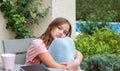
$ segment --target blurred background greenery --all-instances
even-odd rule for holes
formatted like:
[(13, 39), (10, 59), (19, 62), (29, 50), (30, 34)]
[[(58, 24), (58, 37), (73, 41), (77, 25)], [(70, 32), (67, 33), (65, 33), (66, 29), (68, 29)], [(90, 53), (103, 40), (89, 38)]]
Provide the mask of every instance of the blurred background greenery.
[(104, 20), (108, 20), (109, 19), (108, 16), (112, 18), (110, 21), (115, 22), (120, 22), (120, 0), (76, 0), (76, 18), (77, 20), (81, 20), (86, 21), (87, 19), (91, 19), (93, 17), (97, 17), (95, 16), (99, 17), (96, 19), (99, 21)]
[[(83, 53), (84, 58), (83, 61), (80, 67), (86, 71), (120, 71), (120, 33), (119, 33), (115, 31), (119, 28), (115, 28), (111, 25), (110, 27), (107, 27), (111, 24), (118, 24), (116, 25), (120, 27), (120, 0), (76, 0), (76, 20), (79, 22), (79, 26), (76, 26), (80, 28), (80, 34), (76, 37), (75, 41), (76, 49)], [(113, 31), (111, 28), (113, 28), (115, 29)]]

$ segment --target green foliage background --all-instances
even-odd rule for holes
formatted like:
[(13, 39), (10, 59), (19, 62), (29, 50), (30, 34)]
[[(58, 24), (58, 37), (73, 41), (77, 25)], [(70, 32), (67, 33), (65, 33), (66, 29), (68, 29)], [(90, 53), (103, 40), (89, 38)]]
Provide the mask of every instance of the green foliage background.
[[(120, 22), (120, 0), (76, 0), (76, 20), (80, 22), (81, 23), (79, 27), (80, 27), (82, 33), (77, 36), (75, 40), (76, 49), (80, 51), (83, 55), (84, 57), (83, 61), (81, 65), (81, 68), (86, 71), (120, 71), (120, 33), (116, 33), (116, 32), (111, 30), (108, 28), (108, 24), (111, 22)], [(82, 22), (85, 21), (85, 23)]]
[(41, 18), (45, 18), (43, 17), (47, 16), (49, 9), (49, 7), (45, 8), (43, 8), (42, 3), (41, 1), (37, 0), (38, 1), (30, 0), (1, 0), (0, 3), (0, 11), (4, 13), (4, 17), (7, 19), (6, 28), (7, 29), (8, 29), (15, 33), (17, 35), (14, 37), (18, 39), (23, 38), (30, 38), (35, 36), (32, 34), (32, 29), (29, 27), (35, 24), (38, 24), (38, 20)]
[(120, 34), (116, 33), (113, 31), (112, 31), (105, 27), (106, 28), (98, 29), (98, 28), (94, 31), (92, 35), (89, 35), (85, 33), (78, 35), (75, 41), (75, 43), (77, 50), (81, 51), (84, 57), (84, 58), (88, 58), (94, 55), (99, 54), (114, 54), (112, 55), (120, 56)]
[[(88, 58), (94, 55), (99, 54), (113, 54), (117, 56), (120, 56), (120, 34), (115, 32), (115, 31), (110, 30), (107, 26), (109, 22), (115, 22), (113, 21), (117, 22), (116, 21), (120, 22), (120, 5), (119, 7), (120, 3), (120, 0), (76, 0), (76, 9), (77, 7), (76, 11), (77, 21), (78, 19), (81, 24), (79, 27), (81, 28), (81, 30), (82, 34), (81, 34), (76, 37), (75, 44), (77, 49), (83, 53), (84, 58)], [(87, 23), (85, 24), (80, 21), (84, 21)], [(100, 24), (97, 23), (99, 22)]]
[(86, 59), (82, 62), (81, 67), (83, 70), (88, 71), (120, 71), (120, 58), (116, 56), (108, 54), (101, 54), (103, 55), (97, 54), (99, 55), (95, 55), (91, 57), (88, 59)]
[(76, 19), (79, 20), (85, 21), (89, 19), (91, 19), (96, 16), (100, 17), (99, 18), (95, 19), (99, 21), (107, 19), (106, 20), (109, 18), (107, 16), (115, 17), (110, 21), (115, 22), (120, 22), (120, 0), (76, 0)]

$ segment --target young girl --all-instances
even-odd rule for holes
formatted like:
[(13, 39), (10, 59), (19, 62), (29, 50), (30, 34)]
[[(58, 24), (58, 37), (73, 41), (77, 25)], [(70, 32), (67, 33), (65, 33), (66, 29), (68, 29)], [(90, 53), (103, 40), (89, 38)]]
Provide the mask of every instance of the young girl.
[[(68, 56), (68, 59), (65, 60), (65, 58), (64, 59), (61, 59), (59, 58), (59, 56), (61, 57), (62, 56), (62, 54), (60, 54), (61, 53), (61, 51), (59, 51), (60, 49), (56, 49), (56, 48), (60, 48), (59, 46), (64, 47), (66, 48), (68, 46), (69, 47), (69, 50), (71, 48), (72, 49), (72, 47), (71, 46), (68, 46), (69, 44), (74, 43), (71, 40), (70, 43), (67, 44), (67, 46), (66, 46), (66, 42), (68, 42), (68, 41), (66, 41), (66, 40), (68, 40), (69, 38), (66, 39), (66, 36), (70, 36), (71, 35), (71, 30), (72, 28), (71, 28), (71, 25), (70, 22), (66, 19), (65, 18), (59, 17), (53, 20), (53, 21), (49, 24), (48, 28), (46, 30), (41, 36), (36, 39), (35, 39), (31, 43), (27, 52), (27, 55), (26, 55), (26, 63), (27, 65), (39, 64), (42, 63), (44, 64), (48, 67), (50, 68), (72, 69), (72, 70), (76, 70), (77, 71), (78, 70), (77, 68), (82, 61), (82, 58), (83, 58), (82, 54), (76, 50), (76, 51), (73, 51), (75, 53), (73, 54), (74, 59), (70, 59), (69, 61), (67, 61), (70, 58), (69, 56), (72, 54), (69, 54), (70, 53), (70, 50), (69, 53), (66, 52), (66, 53), (63, 54), (66, 55), (66, 53), (67, 53), (67, 55), (70, 55)], [(64, 41), (60, 41), (60, 42), (64, 42), (64, 43), (62, 43), (59, 45), (59, 38), (60, 40), (62, 39), (65, 38), (65, 42)], [(54, 52), (55, 50), (58, 54), (60, 54), (60, 55), (57, 55), (58, 56), (58, 58), (56, 58), (56, 56), (53, 56), (56, 55)], [(57, 41), (58, 41), (58, 43), (56, 44), (56, 41), (52, 41), (58, 39)], [(74, 44), (72, 44), (73, 45), (73, 48), (75, 47)], [(56, 60), (56, 59), (60, 59), (60, 61)], [(65, 46), (60, 46), (65, 44)], [(61, 49), (63, 49), (64, 52), (64, 48), (61, 48)], [(53, 45), (55, 46), (53, 47)], [(71, 53), (73, 52), (71, 51)], [(51, 48), (53, 48), (51, 49)], [(54, 49), (54, 51), (53, 50)], [(73, 58), (71, 57), (71, 58)], [(61, 61), (61, 60), (63, 60)], [(68, 49), (67, 49), (68, 50)], [(66, 50), (65, 50), (66, 51)], [(62, 52), (63, 53), (63, 52)], [(53, 54), (52, 54), (53, 53)], [(65, 56), (66, 57), (66, 56)], [(55, 59), (56, 58), (56, 59)], [(79, 71), (80, 71), (80, 70)]]

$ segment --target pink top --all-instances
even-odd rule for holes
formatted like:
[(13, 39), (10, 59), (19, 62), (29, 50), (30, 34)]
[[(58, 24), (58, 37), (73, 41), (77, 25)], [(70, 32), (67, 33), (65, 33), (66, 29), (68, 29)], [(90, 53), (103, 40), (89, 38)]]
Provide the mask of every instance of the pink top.
[(40, 54), (48, 52), (48, 51), (43, 41), (44, 40), (38, 39), (36, 39), (32, 41), (28, 49), (26, 56), (26, 65), (28, 65), (39, 64), (40, 62), (40, 60), (38, 56)]

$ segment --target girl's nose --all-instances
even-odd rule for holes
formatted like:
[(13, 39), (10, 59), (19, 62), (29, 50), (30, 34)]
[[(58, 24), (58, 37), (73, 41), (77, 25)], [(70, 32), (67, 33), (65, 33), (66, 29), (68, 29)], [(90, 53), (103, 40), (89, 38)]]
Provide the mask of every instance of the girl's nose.
[(60, 33), (60, 35), (63, 35), (63, 30), (61, 30)]

